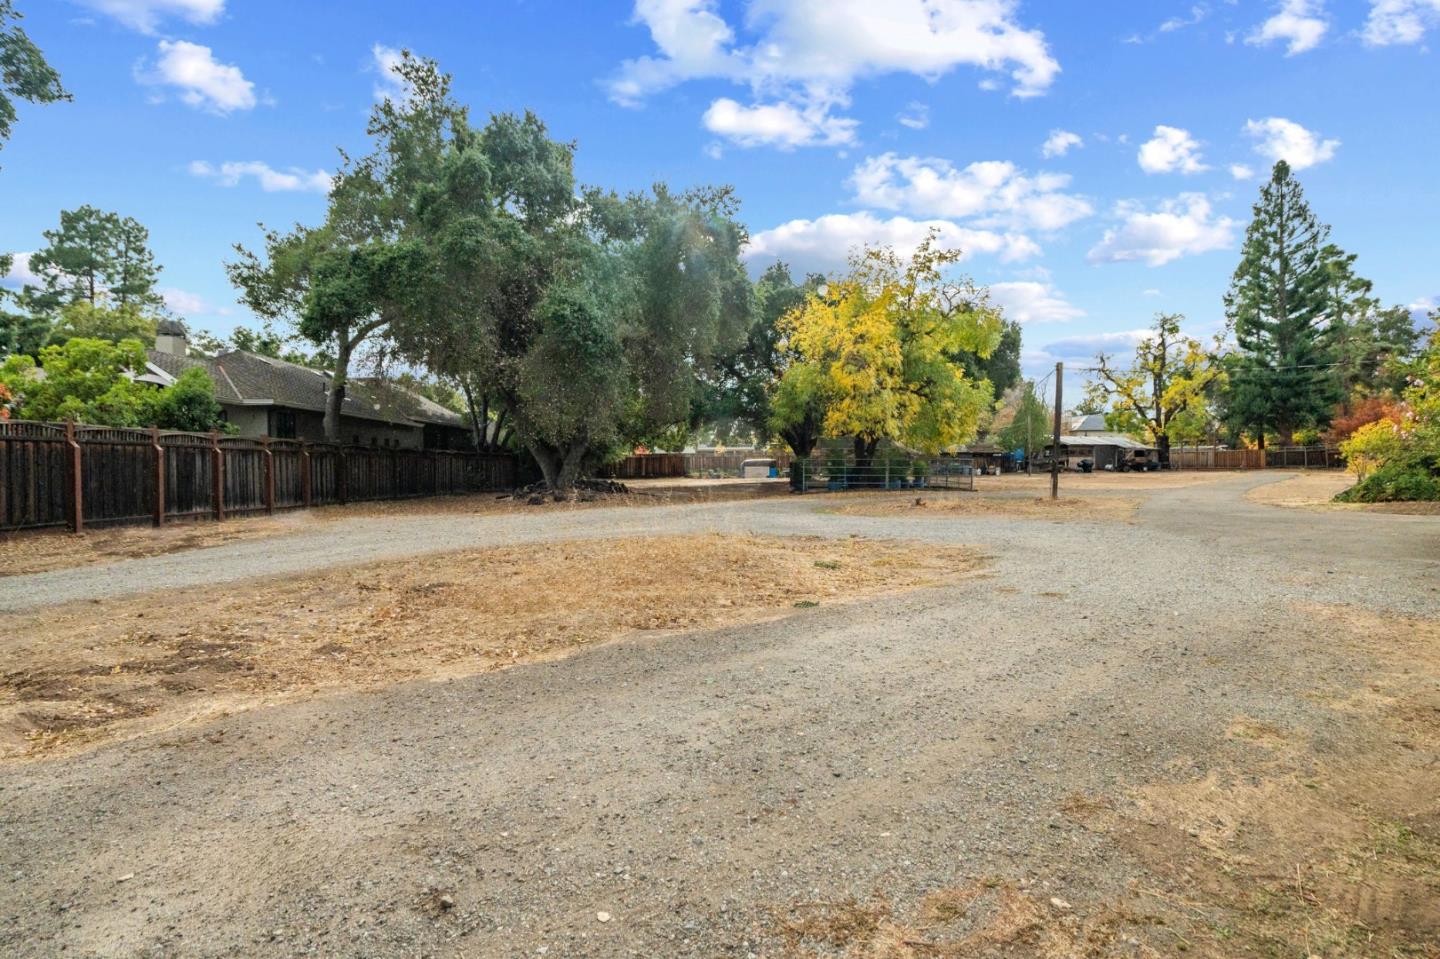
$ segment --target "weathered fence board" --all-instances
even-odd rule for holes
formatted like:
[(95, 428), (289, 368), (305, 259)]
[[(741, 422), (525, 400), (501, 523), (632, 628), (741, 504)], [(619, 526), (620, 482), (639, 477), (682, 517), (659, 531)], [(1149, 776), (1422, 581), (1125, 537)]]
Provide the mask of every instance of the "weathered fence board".
[(514, 488), (516, 459), (506, 454), (359, 447), (188, 433), (0, 421), (0, 531), (66, 525), (76, 529), (95, 524), (238, 515), (353, 501), (402, 498)]

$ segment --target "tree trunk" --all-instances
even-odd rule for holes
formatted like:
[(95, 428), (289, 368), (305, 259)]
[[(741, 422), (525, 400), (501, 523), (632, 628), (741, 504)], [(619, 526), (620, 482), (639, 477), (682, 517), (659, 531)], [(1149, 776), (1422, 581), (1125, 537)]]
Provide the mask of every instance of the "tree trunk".
[(353, 347), (345, 336), (337, 336), (337, 349), (323, 422), (324, 434), (327, 441), (336, 442), (340, 441), (341, 418), (348, 376), (348, 366)]
[(1157, 439), (1157, 449), (1159, 461), (1162, 468), (1168, 468), (1170, 461), (1170, 439), (1167, 433), (1161, 432)]
[(803, 426), (796, 426), (780, 432), (780, 437), (790, 449), (794, 459), (808, 459), (818, 441), (818, 435), (813, 431)]
[(853, 442), (853, 449), (858, 481), (858, 485), (864, 486), (883, 485), (883, 478), (877, 477), (875, 470), (871, 469), (880, 438), (868, 439), (857, 434)]
[(557, 446), (537, 441), (526, 445), (540, 467), (546, 486), (556, 493), (565, 493), (572, 490), (578, 478), (584, 455), (588, 449), (588, 441), (576, 440), (562, 446)]

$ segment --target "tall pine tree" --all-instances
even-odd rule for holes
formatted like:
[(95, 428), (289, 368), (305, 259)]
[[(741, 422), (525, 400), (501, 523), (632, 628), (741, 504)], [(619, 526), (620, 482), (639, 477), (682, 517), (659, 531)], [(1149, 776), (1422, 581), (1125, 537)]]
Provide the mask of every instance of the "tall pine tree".
[(84, 300), (92, 307), (110, 306), (141, 311), (159, 309), (164, 300), (155, 287), (161, 270), (148, 247), (149, 233), (139, 221), (87, 205), (61, 212), (59, 229), (44, 231), (46, 246), (31, 256), (28, 268), (42, 279), (43, 287), (27, 286), (23, 297), (33, 312), (43, 315), (55, 315), (65, 307)]
[(1328, 424), (1331, 408), (1342, 396), (1333, 368), (1334, 348), (1326, 329), (1332, 304), (1327, 286), (1330, 276), (1322, 250), (1330, 229), (1317, 221), (1288, 165), (1283, 159), (1275, 164), (1270, 181), (1262, 188), (1242, 249), (1242, 257), (1225, 298), (1227, 317), (1234, 328), (1238, 349), (1229, 366), (1231, 386), (1227, 410), (1234, 426), (1264, 442), (1267, 437), (1289, 446), (1297, 429)]

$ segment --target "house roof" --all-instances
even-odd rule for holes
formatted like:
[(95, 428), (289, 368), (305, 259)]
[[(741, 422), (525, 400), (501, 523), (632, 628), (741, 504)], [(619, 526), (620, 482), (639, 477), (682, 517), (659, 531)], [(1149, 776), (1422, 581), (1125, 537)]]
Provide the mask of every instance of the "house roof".
[(1154, 448), (1123, 434), (1108, 432), (1083, 435), (1064, 434), (1060, 436), (1060, 442), (1062, 446), (1114, 446), (1129, 449), (1149, 450)]
[[(177, 355), (156, 350), (147, 350), (147, 360), (153, 375), (139, 378), (156, 382), (171, 381), (189, 368), (203, 368), (215, 384), (216, 399), (224, 405), (271, 405), (324, 413), (331, 380), (329, 374), (282, 360), (243, 351), (231, 351), (212, 358)], [(462, 416), (420, 395), (383, 380), (350, 379), (341, 412), (345, 416), (404, 425), (427, 424), (464, 427)]]
[(1107, 428), (1104, 414), (1086, 414), (1082, 415), (1071, 416), (1066, 423), (1067, 430), (1072, 433), (1085, 432), (1106, 432)]

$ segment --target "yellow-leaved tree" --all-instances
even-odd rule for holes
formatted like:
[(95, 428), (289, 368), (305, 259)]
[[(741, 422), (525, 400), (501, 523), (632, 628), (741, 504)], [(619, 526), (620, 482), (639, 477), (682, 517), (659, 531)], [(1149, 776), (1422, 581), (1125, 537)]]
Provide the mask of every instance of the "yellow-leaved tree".
[(948, 279), (945, 274), (960, 258), (960, 251), (940, 249), (933, 231), (908, 260), (886, 247), (869, 248), (852, 256), (847, 273), (831, 280), (781, 321), (782, 333), (797, 359), (784, 373), (779, 389), (785, 390), (792, 379), (808, 393), (819, 392), (825, 399), (824, 433), (833, 437), (853, 436), (856, 466), (869, 465), (881, 440), (889, 439), (931, 454), (973, 439), (993, 396), (987, 381), (967, 378), (962, 359), (967, 352), (986, 358), (997, 348), (1003, 331), (1000, 311), (988, 303), (987, 292), (968, 279)]

